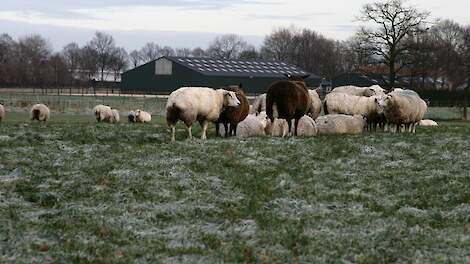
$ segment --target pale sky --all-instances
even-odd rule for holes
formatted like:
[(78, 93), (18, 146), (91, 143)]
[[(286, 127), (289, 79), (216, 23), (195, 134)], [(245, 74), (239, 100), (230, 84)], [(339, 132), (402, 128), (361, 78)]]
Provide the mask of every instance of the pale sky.
[[(214, 37), (220, 34), (233, 33), (241, 35), (248, 41), (257, 46), (261, 44), (264, 36), (270, 33), (274, 28), (293, 26), (312, 29), (329, 38), (344, 40), (351, 36), (360, 24), (355, 20), (364, 4), (374, 0), (321, 0), (292, 0), (288, 1), (272, 0), (133, 0), (3, 0), (0, 6), (0, 33), (4, 32), (16, 37), (27, 34), (38, 33), (49, 39), (55, 49), (61, 49), (63, 45), (73, 41), (83, 44), (88, 41), (96, 30), (108, 32), (114, 36), (118, 45), (131, 49), (141, 48), (147, 41), (153, 41), (161, 45), (192, 48), (198, 46), (205, 48)], [(470, 0), (408, 0), (407, 4), (412, 5), (422, 10), (430, 11), (433, 18), (449, 18), (465, 25), (470, 24)]]

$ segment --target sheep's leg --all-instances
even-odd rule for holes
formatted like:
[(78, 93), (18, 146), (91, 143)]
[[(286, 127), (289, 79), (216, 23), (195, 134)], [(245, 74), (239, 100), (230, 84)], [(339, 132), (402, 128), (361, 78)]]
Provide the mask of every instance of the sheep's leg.
[(236, 136), (237, 128), (238, 124), (231, 124), (231, 136)]
[(229, 137), (230, 136), (229, 133), (229, 124), (228, 123), (224, 123), (225, 135), (225, 137)]
[(298, 118), (295, 119), (294, 128), (295, 128), (294, 135), (297, 136), (297, 131), (299, 120)]
[(201, 138), (202, 140), (206, 140), (207, 138), (206, 133), (208, 125), (208, 122), (205, 120), (201, 122), (202, 129), (202, 133)]
[(221, 136), (219, 132), (220, 127), (220, 123), (218, 122), (215, 123), (216, 131), (216, 137), (217, 137)]
[(175, 125), (171, 125), (170, 128), (171, 126), (171, 142), (175, 142), (175, 132), (176, 130)]
[(193, 136), (192, 138), (192, 127), (190, 124), (188, 127), (187, 125), (188, 139), (191, 140), (192, 140)]

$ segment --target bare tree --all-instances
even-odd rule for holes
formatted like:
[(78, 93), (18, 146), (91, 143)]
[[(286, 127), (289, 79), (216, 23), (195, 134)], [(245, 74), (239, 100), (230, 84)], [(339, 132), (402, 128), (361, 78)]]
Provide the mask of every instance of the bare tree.
[(239, 56), (240, 59), (251, 59), (249, 60), (257, 59), (261, 58), (261, 55), (256, 49), (253, 45), (248, 45), (246, 49), (241, 52)]
[(115, 49), (115, 43), (113, 38), (111, 35), (101, 32), (96, 32), (94, 37), (89, 44), (90, 47), (95, 50), (98, 57), (98, 67), (100, 74), (101, 81), (104, 81), (105, 77), (104, 76), (105, 71), (110, 68), (110, 62), (112, 58), (113, 53)]
[(176, 56), (183, 57), (190, 57), (192, 56), (192, 52), (191, 49), (187, 48), (178, 48), (174, 51), (176, 52)]
[(96, 74), (98, 71), (98, 55), (96, 51), (91, 47), (87, 45), (80, 49), (79, 56), (79, 60), (81, 79), (85, 79), (89, 80), (93, 79)]
[(159, 50), (160, 56), (175, 56), (176, 54), (175, 50), (171, 47), (167, 46), (165, 46)]
[(265, 37), (263, 45), (261, 52), (263, 57), (267, 59), (277, 60), (282, 61), (291, 62), (292, 55), (294, 47), (294, 38), (296, 34), (296, 29), (292, 28), (279, 28), (269, 35)]
[(239, 58), (241, 52), (245, 50), (248, 46), (247, 42), (237, 35), (233, 34), (226, 35), (220, 36), (216, 38), (211, 42), (207, 51), (210, 57), (214, 58), (223, 59), (234, 59)]
[(52, 48), (49, 42), (39, 35), (32, 35), (21, 38), (18, 42), (17, 54), (18, 58), (18, 69), (20, 72), (21, 79), (20, 80), (21, 84), (26, 84), (35, 85), (40, 87), (44, 87), (45, 83), (46, 77), (45, 67), (50, 56), (52, 52)]
[(15, 83), (17, 80), (17, 74), (13, 66), (15, 61), (15, 57), (14, 55), (17, 44), (12, 37), (7, 34), (2, 34), (0, 37), (0, 84)]
[(203, 49), (199, 47), (194, 48), (191, 52), (191, 55), (194, 57), (200, 58), (205, 57), (207, 57), (207, 52)]
[(147, 43), (146, 43), (144, 47), (140, 50), (141, 59), (143, 63), (146, 63), (157, 59), (162, 56), (161, 55), (160, 50), (161, 52), (161, 47), (155, 43), (151, 42)]
[(136, 50), (134, 50), (130, 53), (129, 54), (129, 59), (132, 66), (134, 68), (135, 68), (142, 64), (141, 63), (142, 60), (140, 52)]
[(77, 43), (73, 42), (68, 44), (64, 47), (62, 51), (62, 55), (65, 61), (67, 69), (68, 69), (68, 73), (70, 88), (70, 93), (73, 91), (71, 91), (73, 84), (75, 75), (79, 65), (80, 48)]
[(129, 58), (127, 53), (125, 49), (123, 48), (116, 48), (113, 54), (111, 61), (111, 68), (114, 74), (114, 81), (117, 81), (120, 77), (121, 73), (127, 68), (129, 60), (127, 59)]
[(388, 81), (390, 87), (394, 87), (397, 78), (397, 74), (406, 66), (408, 62), (405, 57), (411, 48), (407, 44), (406, 39), (415, 37), (423, 32), (422, 28), (425, 26), (429, 13), (419, 11), (413, 7), (405, 6), (402, 0), (387, 0), (364, 5), (359, 20), (365, 22), (371, 22), (377, 25), (375, 28), (369, 28), (363, 27), (359, 33), (363, 42), (371, 44), (372, 51), (381, 58), (383, 62), (388, 68)]
[(461, 76), (463, 76), (462, 81), (465, 85), (464, 92), (465, 92), (464, 96), (464, 100), (463, 107), (464, 108), (463, 115), (464, 120), (468, 120), (468, 101), (470, 90), (470, 26), (463, 29), (463, 36), (462, 34), (463, 39), (462, 46), (461, 44), (459, 50), (461, 65)]

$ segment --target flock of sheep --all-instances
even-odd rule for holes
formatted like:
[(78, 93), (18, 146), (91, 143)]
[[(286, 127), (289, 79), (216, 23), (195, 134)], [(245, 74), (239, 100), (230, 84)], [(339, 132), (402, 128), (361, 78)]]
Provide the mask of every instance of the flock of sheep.
[[(288, 76), (288, 80), (279, 81), (274, 83), (267, 89), (267, 93), (257, 96), (251, 106), (240, 86), (229, 86), (222, 89), (214, 89), (206, 87), (182, 87), (171, 93), (166, 104), (166, 120), (171, 132), (171, 141), (175, 141), (176, 123), (181, 120), (187, 127), (188, 138), (192, 138), (192, 124), (198, 121), (202, 128), (202, 139), (207, 139), (207, 129), (210, 122), (215, 123), (217, 135), (245, 137), (262, 136), (267, 135), (281, 137), (292, 135), (303, 136), (314, 136), (318, 134), (358, 134), (366, 130), (375, 131), (379, 128), (384, 131), (397, 132), (408, 132), (415, 133), (417, 125), (430, 126), (438, 126), (433, 120), (422, 120), (427, 110), (427, 105), (415, 91), (396, 88), (388, 93), (379, 86), (364, 87), (346, 86), (334, 88), (325, 98), (323, 102), (316, 91), (308, 89), (302, 77)], [(93, 114), (98, 122), (118, 123), (120, 119), (119, 111), (108, 106), (99, 104), (93, 108)], [(31, 120), (46, 121), (50, 118), (50, 110), (45, 104), (36, 104), (30, 110)], [(140, 110), (130, 111), (127, 121), (135, 123), (147, 123), (151, 121), (152, 117), (150, 113)], [(5, 108), (0, 104), (0, 122), (5, 118)], [(325, 115), (321, 116), (322, 107)]]
[[(318, 134), (358, 134), (366, 130), (375, 131), (379, 128), (385, 131), (415, 133), (417, 124), (425, 126), (438, 126), (433, 120), (422, 120), (427, 110), (427, 103), (414, 91), (397, 88), (388, 93), (380, 86), (362, 87), (349, 86), (337, 87), (325, 97), (323, 103), (315, 90), (309, 90), (301, 77), (288, 76), (289, 80), (275, 82), (268, 88), (267, 93), (257, 97), (251, 107), (241, 87), (231, 86), (217, 90), (205, 87), (183, 87), (171, 93), (166, 106), (166, 115), (167, 123), (171, 130), (171, 140), (175, 141), (175, 125), (180, 120), (187, 126), (188, 138), (192, 138), (191, 125), (197, 121), (202, 127), (202, 139), (206, 139), (206, 132), (209, 122), (215, 122), (217, 135), (222, 134), (219, 128), (220, 124), (224, 124), (225, 136), (233, 136), (246, 137), (267, 135), (284, 137), (289, 135), (306, 136), (314, 136)], [(322, 105), (325, 115), (320, 117)]]

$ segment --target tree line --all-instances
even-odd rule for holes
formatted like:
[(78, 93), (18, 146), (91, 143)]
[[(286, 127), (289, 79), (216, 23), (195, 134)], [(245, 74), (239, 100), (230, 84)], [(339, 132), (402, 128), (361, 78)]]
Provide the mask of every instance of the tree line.
[(89, 42), (82, 46), (73, 42), (67, 45), (59, 52), (54, 52), (49, 42), (39, 35), (24, 36), (16, 40), (7, 34), (0, 35), (0, 86), (14, 86), (57, 87), (82, 85), (91, 79), (106, 80), (118, 80), (123, 71), (134, 68), (163, 56), (202, 57), (225, 59), (261, 59), (285, 61), (328, 79), (343, 73), (372, 73), (383, 76), (383, 82), (390, 87), (405, 83), (408, 87), (456, 89), (463, 86), (467, 89), (470, 85), (470, 26), (463, 26), (451, 20), (430, 21), (430, 14), (407, 5), (401, 0), (387, 0), (364, 5), (356, 20), (371, 26), (363, 26), (347, 41), (339, 41), (328, 38), (313, 30), (290, 27), (277, 29), (265, 37), (262, 45), (258, 49), (236, 34), (223, 35), (215, 38), (207, 48), (174, 48), (167, 46), (161, 46), (153, 42), (146, 43), (141, 49), (129, 51), (122, 47), (117, 46), (113, 37), (103, 32), (97, 32)]

